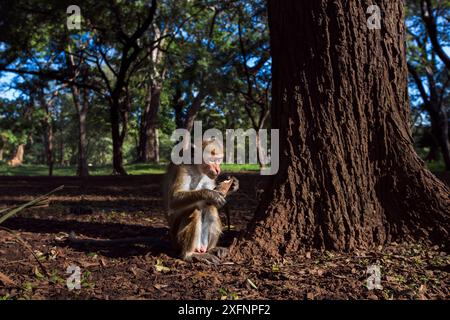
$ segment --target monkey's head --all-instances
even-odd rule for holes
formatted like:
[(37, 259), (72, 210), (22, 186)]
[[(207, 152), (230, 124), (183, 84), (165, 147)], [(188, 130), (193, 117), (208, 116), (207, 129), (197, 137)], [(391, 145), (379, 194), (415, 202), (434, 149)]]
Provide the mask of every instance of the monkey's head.
[(223, 146), (218, 140), (212, 139), (210, 140), (204, 140), (202, 143), (203, 157), (202, 161), (201, 168), (202, 173), (206, 175), (211, 179), (216, 179), (221, 172), (220, 167), (224, 157)]

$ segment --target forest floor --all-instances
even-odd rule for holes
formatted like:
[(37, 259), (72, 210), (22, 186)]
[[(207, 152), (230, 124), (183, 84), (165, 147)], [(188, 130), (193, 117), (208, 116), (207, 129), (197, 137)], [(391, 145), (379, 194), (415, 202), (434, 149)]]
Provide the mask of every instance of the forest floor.
[[(431, 247), (418, 243), (393, 244), (368, 251), (345, 253), (311, 251), (304, 255), (288, 258), (281, 262), (269, 261), (262, 263), (235, 264), (231, 262), (218, 266), (187, 263), (177, 259), (170, 245), (162, 207), (160, 189), (161, 175), (120, 177), (92, 177), (84, 181), (75, 177), (0, 177), (0, 208), (25, 202), (60, 185), (65, 185), (64, 189), (53, 196), (49, 207), (30, 209), (5, 222), (3, 226), (13, 230), (31, 247), (46, 271), (42, 270), (29, 251), (8, 232), (0, 230), (0, 300), (5, 299), (450, 299), (450, 256), (437, 246)], [(250, 219), (257, 204), (255, 192), (263, 177), (249, 173), (236, 175), (240, 181), (241, 190), (230, 197), (231, 219), (231, 231), (226, 229), (221, 241), (223, 245), (229, 244)], [(77, 236), (101, 239), (146, 236), (154, 239), (149, 243), (124, 246), (86, 246), (68, 243), (67, 237), (72, 230)], [(81, 289), (68, 290), (66, 279), (71, 275), (66, 272), (69, 266), (79, 266), (81, 273)], [(381, 271), (381, 288), (368, 290), (368, 269), (377, 265)]]

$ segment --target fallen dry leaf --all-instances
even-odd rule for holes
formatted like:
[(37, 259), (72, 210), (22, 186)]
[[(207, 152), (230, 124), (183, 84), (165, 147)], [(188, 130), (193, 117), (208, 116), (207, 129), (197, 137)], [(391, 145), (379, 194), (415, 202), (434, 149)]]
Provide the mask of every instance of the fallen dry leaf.
[(168, 285), (159, 284), (155, 284), (154, 287), (159, 290), (161, 290), (163, 288), (168, 287)]
[(4, 285), (7, 285), (16, 286), (16, 283), (6, 275), (1, 272), (0, 273), (0, 281), (3, 282)]

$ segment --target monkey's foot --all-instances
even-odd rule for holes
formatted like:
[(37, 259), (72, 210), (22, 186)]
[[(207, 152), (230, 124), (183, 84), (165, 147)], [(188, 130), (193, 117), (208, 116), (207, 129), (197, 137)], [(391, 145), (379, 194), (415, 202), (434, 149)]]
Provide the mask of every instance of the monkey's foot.
[(198, 262), (217, 265), (221, 263), (221, 261), (219, 257), (215, 255), (208, 253), (192, 253), (192, 254), (188, 256), (183, 260), (190, 262)]
[(201, 247), (195, 249), (195, 252), (202, 253), (206, 253), (207, 251), (207, 246), (204, 245), (200, 246)]
[(229, 249), (224, 247), (215, 247), (211, 249), (208, 252), (212, 254), (217, 256), (218, 258), (222, 259), (228, 255), (229, 253)]

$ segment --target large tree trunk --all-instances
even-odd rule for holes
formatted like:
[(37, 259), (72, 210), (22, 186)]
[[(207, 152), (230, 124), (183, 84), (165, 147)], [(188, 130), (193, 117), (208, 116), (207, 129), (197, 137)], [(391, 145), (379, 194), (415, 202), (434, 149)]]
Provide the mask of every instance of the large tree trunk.
[(19, 144), (16, 150), (15, 154), (12, 159), (8, 161), (8, 165), (12, 166), (13, 167), (21, 166), (23, 164), (24, 152), (25, 148), (25, 144)]
[(408, 124), (409, 120), (405, 51), (403, 3), (399, 0), (377, 0), (382, 15), (381, 30), (368, 30), (365, 12), (371, 1), (349, 1), (327, 0), (306, 1), (288, 0), (269, 0), (269, 15), (273, 76), (272, 128), (280, 128), (280, 169), (266, 192), (243, 240), (238, 244), (237, 256), (249, 257), (255, 255), (276, 257), (286, 254), (292, 254), (313, 247), (335, 250), (352, 250), (418, 236), (448, 244), (450, 201), (448, 188), (426, 169), (414, 150)]

